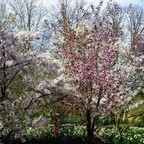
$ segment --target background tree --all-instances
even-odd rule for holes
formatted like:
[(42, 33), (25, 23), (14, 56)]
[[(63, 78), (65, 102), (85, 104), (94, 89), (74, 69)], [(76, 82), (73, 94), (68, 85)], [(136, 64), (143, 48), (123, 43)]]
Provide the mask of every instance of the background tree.
[[(118, 3), (112, 1), (108, 3), (107, 4), (103, 11), (102, 10), (103, 20), (103, 24), (107, 26), (112, 28), (113, 32), (113, 35), (114, 33), (117, 37), (117, 34), (121, 34), (119, 36), (119, 40), (124, 43), (126, 40), (127, 33), (122, 31), (124, 30), (122, 29), (126, 29), (126, 20), (127, 8), (125, 8), (121, 7)], [(118, 32), (121, 31), (121, 33)]]
[(1, 11), (0, 16), (0, 20), (1, 20), (5, 18), (7, 12), (6, 11), (6, 1), (4, 0), (0, 2), (0, 13)]
[(9, 1), (9, 3), (8, 3), (11, 8), (12, 12), (16, 13), (17, 22), (17, 26), (15, 26), (19, 29), (17, 30), (32, 31), (34, 32), (39, 30), (41, 26), (42, 21), (43, 23), (44, 17), (48, 14), (48, 10), (42, 5), (42, 3), (40, 4), (39, 5), (37, 0), (29, 0), (31, 1), (26, 0), (16, 1), (18, 0), (14, 1)]
[[(44, 29), (44, 20), (48, 14), (49, 12), (46, 7), (43, 6), (42, 3), (38, 3), (38, 1), (36, 0), (15, 0), (17, 1), (13, 0), (15, 1), (9, 1), (8, 4), (11, 9), (12, 13), (14, 13), (16, 16), (16, 21), (15, 30), (20, 31), (34, 32), (38, 31), (42, 33)], [(38, 43), (35, 41), (32, 43), (27, 42), (27, 46), (26, 50), (28, 50), (28, 51), (33, 49), (35, 50), (39, 50), (46, 44), (46, 40), (44, 40), (45, 37), (43, 33), (42, 36)], [(37, 48), (35, 47), (36, 43), (37, 43)]]
[(135, 5), (131, 7), (129, 14), (129, 18), (128, 29), (130, 33), (130, 39), (131, 47), (131, 51), (135, 52), (133, 51), (135, 51), (136, 56), (138, 51), (139, 52), (142, 51), (140, 52), (144, 51), (141, 49), (144, 49), (140, 47), (137, 42), (137, 39), (143, 35), (144, 27), (143, 18), (144, 20), (144, 12), (143, 7), (137, 6), (139, 5)]

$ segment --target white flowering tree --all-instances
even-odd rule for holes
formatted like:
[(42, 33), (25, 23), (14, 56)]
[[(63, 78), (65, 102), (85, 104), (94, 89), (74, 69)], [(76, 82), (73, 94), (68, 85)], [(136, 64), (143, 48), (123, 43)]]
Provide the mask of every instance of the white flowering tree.
[[(143, 48), (142, 43), (143, 43), (142, 39), (138, 40), (137, 38), (137, 41), (134, 46), (133, 43), (131, 46), (135, 47), (138, 46), (142, 46), (138, 49), (137, 47), (137, 51), (133, 51), (129, 48), (123, 45), (120, 46), (118, 50), (118, 60), (115, 71), (117, 76), (117, 78), (119, 78), (123, 79), (123, 83), (121, 83), (119, 87), (119, 91), (117, 93), (119, 103), (114, 111), (112, 111), (112, 117), (113, 117), (116, 130), (118, 130), (118, 129), (120, 122), (125, 122), (128, 116), (126, 116), (128, 112), (131, 108), (133, 104), (133, 100), (135, 100), (140, 91), (143, 89), (144, 83), (143, 84), (144, 77), (144, 73), (143, 75), (144, 69), (144, 64), (143, 66), (144, 57), (142, 52), (143, 51), (139, 50)], [(142, 100), (136, 102), (135, 104), (137, 105), (141, 105), (141, 103), (144, 100), (140, 99)]]
[(54, 125), (54, 131), (56, 136), (58, 136), (59, 131), (60, 127), (63, 122), (64, 118), (69, 114), (71, 106), (70, 100), (69, 96), (68, 98), (67, 96), (72, 94), (73, 90), (73, 88), (71, 84), (70, 85), (71, 79), (65, 74), (65, 70), (61, 62), (58, 60), (49, 56), (49, 53), (42, 53), (37, 55), (37, 61), (38, 67), (36, 77), (38, 78), (36, 82), (35, 92), (37, 92), (36, 97), (37, 98), (33, 101), (41, 100), (40, 105), (41, 103), (41, 109), (42, 107), (40, 114), (42, 119), (47, 119), (47, 123), (49, 123), (50, 119), (53, 121)]
[[(26, 52), (22, 53), (21, 49), (26, 41), (31, 41), (35, 39), (39, 39), (39, 33), (22, 32), (16, 33), (10, 33), (5, 31), (1, 24), (0, 35), (1, 40), (0, 47), (0, 58), (1, 62), (0, 67), (0, 105), (1, 109), (0, 116), (1, 114), (0, 125), (1, 123), (0, 132), (0, 136), (3, 143), (8, 143), (11, 137), (19, 138), (23, 138), (24, 135), (29, 128), (32, 127), (42, 128), (46, 124), (49, 122), (50, 117), (50, 113), (47, 108), (52, 101), (56, 102), (70, 93), (71, 88), (68, 83), (69, 79), (67, 79), (64, 73), (64, 69), (61, 62), (49, 56), (49, 53)], [(46, 108), (46, 111), (43, 109)]]
[[(0, 62), (1, 60), (0, 67), (0, 109), (1, 107), (0, 116), (1, 114), (0, 121), (1, 126), (0, 131), (0, 136), (4, 143), (7, 143), (11, 136), (12, 135), (16, 132), (17, 133), (24, 127), (24, 123), (22, 123), (25, 118), (24, 114), (25, 110), (23, 106), (24, 106), (26, 101), (22, 101), (23, 99), (24, 90), (23, 86), (26, 88), (26, 86), (22, 85), (20, 84), (25, 84), (27, 83), (23, 83), (25, 75), (30, 75), (34, 70), (35, 72), (35, 64), (32, 56), (28, 54), (24, 54), (20, 52), (20, 49), (22, 42), (17, 36), (17, 35), (11, 32), (6, 32), (1, 24), (0, 25)], [(22, 88), (21, 90), (19, 89)]]

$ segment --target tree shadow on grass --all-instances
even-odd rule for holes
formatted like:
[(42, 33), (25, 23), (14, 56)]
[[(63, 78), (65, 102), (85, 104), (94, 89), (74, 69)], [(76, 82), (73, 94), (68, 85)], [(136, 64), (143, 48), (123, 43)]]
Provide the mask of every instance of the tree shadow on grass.
[[(51, 139), (34, 139), (30, 141), (24, 143), (26, 144), (112, 144), (112, 143), (104, 139), (98, 138), (97, 137), (93, 138), (94, 139), (90, 142), (92, 143), (90, 143), (86, 137), (82, 137), (84, 138), (69, 139), (57, 138), (49, 140)], [(17, 144), (16, 142), (15, 144)], [(20, 144), (19, 142), (18, 144)]]

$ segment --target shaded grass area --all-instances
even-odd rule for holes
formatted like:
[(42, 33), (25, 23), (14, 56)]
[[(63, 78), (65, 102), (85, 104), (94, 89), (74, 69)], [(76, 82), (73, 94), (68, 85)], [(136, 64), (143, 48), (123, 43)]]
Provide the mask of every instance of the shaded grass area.
[[(33, 139), (24, 143), (24, 144), (112, 144), (112, 143), (104, 139), (102, 139), (95, 137), (92, 141), (91, 143), (90, 143), (86, 137), (82, 137), (84, 138), (71, 139), (69, 140), (67, 139), (57, 138), (49, 140), (48, 138), (47, 140), (45, 139), (46, 140), (40, 139)], [(22, 144), (22, 143), (20, 139), (15, 141), (11, 144)]]

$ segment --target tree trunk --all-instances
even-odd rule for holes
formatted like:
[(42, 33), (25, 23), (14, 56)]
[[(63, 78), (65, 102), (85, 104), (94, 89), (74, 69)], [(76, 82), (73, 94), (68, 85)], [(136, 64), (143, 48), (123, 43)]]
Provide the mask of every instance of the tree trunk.
[(118, 132), (119, 131), (119, 127), (122, 119), (123, 119), (123, 117), (124, 113), (123, 108), (117, 117), (115, 121), (115, 131)]
[(87, 135), (89, 143), (90, 144), (91, 144), (93, 139), (94, 133), (93, 135), (94, 129), (92, 125), (91, 112), (91, 110), (87, 110), (86, 113), (86, 119), (87, 131)]
[[(6, 81), (5, 83), (6, 75), (6, 62), (3, 63), (2, 71), (2, 75), (3, 81), (1, 85), (1, 92), (2, 96), (1, 100), (3, 101), (6, 96)], [(3, 51), (2, 56), (3, 54), (3, 58), (6, 58), (6, 54), (5, 49), (6, 48), (2, 47)]]
[(60, 126), (59, 121), (57, 118), (54, 123), (54, 133), (56, 137), (57, 139), (59, 135)]

